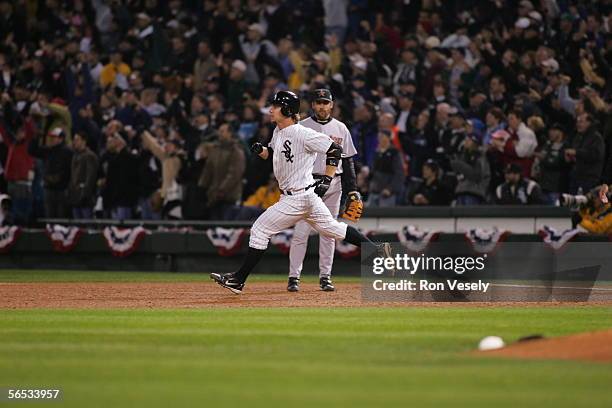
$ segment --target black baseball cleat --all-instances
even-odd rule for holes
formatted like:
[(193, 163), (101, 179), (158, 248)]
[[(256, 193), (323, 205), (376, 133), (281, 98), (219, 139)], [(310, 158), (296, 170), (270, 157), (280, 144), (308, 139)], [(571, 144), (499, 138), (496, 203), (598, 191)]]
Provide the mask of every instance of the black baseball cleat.
[(296, 277), (289, 277), (288, 280), (287, 291), (292, 292), (297, 292), (299, 291), (299, 287), (300, 279)]
[(335, 291), (335, 287), (334, 287), (330, 278), (331, 277), (324, 276), (326, 277), (320, 277), (319, 283), (322, 291), (327, 291), (332, 292), (330, 291)]
[[(378, 256), (382, 257), (383, 258), (389, 258), (393, 259), (393, 254), (392, 247), (390, 243), (385, 242), (385, 243), (376, 244), (377, 252)], [(394, 276), (396, 271), (395, 267), (393, 267), (390, 271), (392, 276)]]
[(218, 274), (220, 273), (211, 273), (210, 276), (216, 283), (223, 287), (228, 289), (234, 293), (239, 294), (241, 293), (244, 287), (244, 282), (239, 282), (234, 273)]

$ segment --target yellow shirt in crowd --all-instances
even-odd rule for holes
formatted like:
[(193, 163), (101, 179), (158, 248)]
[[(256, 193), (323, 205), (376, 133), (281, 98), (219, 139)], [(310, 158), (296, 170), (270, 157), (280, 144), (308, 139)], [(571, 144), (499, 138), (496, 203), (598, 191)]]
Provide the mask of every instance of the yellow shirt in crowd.
[(267, 186), (263, 186), (258, 188), (255, 193), (250, 196), (244, 201), (243, 205), (246, 206), (260, 207), (266, 209), (270, 207), (279, 201), (281, 193), (279, 189), (275, 188), (271, 190)]
[(100, 73), (100, 83), (101, 87), (105, 87), (115, 82), (116, 76), (119, 73), (126, 77), (131, 73), (131, 69), (128, 65), (124, 63), (120, 63), (118, 66), (114, 64), (110, 63), (103, 67)]

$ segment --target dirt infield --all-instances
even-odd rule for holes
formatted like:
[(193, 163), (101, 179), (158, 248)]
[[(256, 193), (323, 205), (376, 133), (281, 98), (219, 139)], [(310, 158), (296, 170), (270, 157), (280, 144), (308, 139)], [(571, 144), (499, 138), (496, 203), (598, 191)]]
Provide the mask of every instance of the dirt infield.
[(486, 355), (525, 359), (547, 359), (578, 360), (604, 362), (612, 362), (612, 329), (603, 331), (546, 339), (532, 340), (516, 343), (499, 350), (488, 351), (479, 353)]
[[(411, 306), (450, 306), (449, 302), (371, 302), (362, 300), (360, 283), (339, 283), (336, 292), (321, 292), (316, 283), (302, 283), (300, 293), (288, 293), (283, 282), (264, 283), (260, 282), (250, 283), (243, 294), (236, 295), (210, 282), (186, 283), (122, 283), (90, 282), (88, 283), (0, 283), (0, 308), (7, 309), (34, 308), (182, 308), (235, 307), (349, 307), (388, 306), (394, 307)], [(569, 303), (549, 302), (539, 303), (499, 302), (493, 303), (477, 302), (467, 303), (461, 302), (462, 306), (484, 307), (499, 306), (551, 306), (566, 305)], [(612, 302), (591, 302), (587, 303), (570, 303), (589, 305), (599, 304), (612, 305)]]

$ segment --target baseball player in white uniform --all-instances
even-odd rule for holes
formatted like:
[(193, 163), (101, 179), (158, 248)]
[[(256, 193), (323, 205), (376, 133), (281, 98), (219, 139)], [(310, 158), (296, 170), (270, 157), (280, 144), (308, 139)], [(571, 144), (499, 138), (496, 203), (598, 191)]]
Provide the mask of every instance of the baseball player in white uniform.
[[(313, 92), (312, 107), (315, 114), (299, 123), (304, 126), (327, 135), (336, 143), (342, 147), (342, 159), (338, 166), (329, 189), (322, 198), (324, 203), (334, 218), (338, 216), (343, 186), (350, 192), (357, 192), (355, 171), (352, 157), (357, 153), (352, 140), (350, 133), (345, 124), (332, 117), (333, 99), (331, 92), (327, 89), (318, 89)], [(300, 277), (307, 248), (308, 240), (312, 228), (308, 222), (301, 220), (295, 225), (293, 237), (291, 243), (289, 255), (290, 264), (287, 290), (291, 292), (299, 291)], [(334, 259), (335, 239), (321, 234), (319, 241), (319, 283), (322, 291), (334, 291), (335, 289), (331, 280), (331, 271)], [(313, 169), (313, 177), (318, 180), (326, 173), (326, 155), (317, 153)]]
[[(256, 142), (251, 150), (264, 160), (272, 158), (274, 172), (282, 194), (279, 202), (268, 208), (252, 225), (247, 255), (240, 269), (236, 272), (223, 274), (211, 273), (211, 278), (217, 283), (235, 293), (241, 293), (248, 275), (260, 260), (268, 246), (270, 237), (304, 220), (321, 234), (359, 246), (363, 241), (376, 245), (354, 227), (337, 221), (332, 215), (321, 199), (329, 189), (341, 158), (342, 148), (328, 136), (298, 124), (300, 104), (299, 98), (295, 93), (287, 91), (279, 91), (274, 96), (270, 110), (271, 120), (277, 125), (267, 148)], [(318, 153), (326, 155), (325, 173), (316, 183), (313, 177), (313, 167)], [(391, 256), (389, 243), (377, 245), (379, 251), (386, 256)]]

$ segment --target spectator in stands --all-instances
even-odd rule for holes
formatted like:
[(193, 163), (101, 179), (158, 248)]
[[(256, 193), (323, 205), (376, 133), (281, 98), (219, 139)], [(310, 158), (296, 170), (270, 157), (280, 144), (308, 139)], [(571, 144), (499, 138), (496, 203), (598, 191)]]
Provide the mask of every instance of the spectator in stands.
[(506, 166), (505, 174), (506, 181), (498, 186), (495, 192), (496, 203), (504, 205), (523, 205), (544, 204), (540, 187), (535, 181), (527, 179), (523, 176), (524, 172), (520, 165), (513, 163)]
[[(400, 139), (403, 143), (411, 129), (411, 124), (413, 116), (414, 95), (410, 93), (402, 91), (398, 93), (398, 106), (399, 112), (395, 123)], [(405, 151), (406, 145), (402, 144)]]
[(476, 205), (486, 203), (488, 189), (490, 181), (490, 174), (489, 163), (484, 152), (480, 149), (479, 140), (475, 135), (472, 134), (465, 137), (458, 154), (450, 162), (450, 166), (457, 175), (458, 181), (455, 191), (456, 205), (460, 206), (469, 205)]
[[(398, 127), (395, 123), (395, 119), (393, 114), (388, 112), (379, 114), (378, 127), (379, 134), (383, 131), (391, 135), (391, 143), (398, 151), (402, 160), (402, 164), (405, 169), (407, 166)], [(379, 141), (380, 144), (380, 138)]]
[(249, 105), (245, 105), (242, 112), (240, 125), (237, 133), (240, 140), (247, 146), (251, 145), (250, 141), (254, 138), (258, 130), (260, 121), (260, 113), (258, 107), (254, 103)]
[(68, 188), (68, 199), (71, 206), (72, 204), (72, 216), (76, 219), (89, 219), (93, 218), (93, 207), (95, 203), (96, 192), (98, 171), (98, 157), (88, 148), (85, 136), (75, 132), (72, 143), (73, 153), (71, 166), (70, 181)]
[(455, 110), (451, 115), (449, 121), (449, 129), (443, 134), (442, 145), (445, 157), (442, 158), (439, 162), (444, 170), (449, 170), (450, 168), (449, 158), (453, 157), (458, 154), (461, 146), (466, 136), (466, 123), (465, 118), (462, 113)]
[[(516, 162), (529, 177), (536, 145), (548, 143), (547, 125), (558, 122), (568, 130), (566, 147), (575, 190), (589, 188), (601, 179), (608, 181), (612, 177), (611, 32), (606, 2), (565, 1), (528, 2), (466, 2), (414, 1), (401, 7), (379, 7), (378, 2), (346, 1), (305, 2), (304, 7), (294, 7), (286, 0), (269, 0), (265, 2), (171, 1), (165, 7), (152, 7), (153, 2), (77, 2), (84, 7), (63, 8), (56, 2), (39, 2), (39, 7), (17, 7), (0, 0), (0, 89), (14, 102), (0, 114), (16, 136), (15, 117), (23, 123), (30, 121), (41, 135), (41, 146), (47, 147), (46, 135), (58, 126), (64, 130), (66, 143), (70, 144), (73, 131), (87, 136), (89, 148), (102, 158), (108, 138), (118, 133), (124, 138), (129, 152), (138, 157), (138, 185), (131, 186), (146, 203), (160, 182), (154, 166), (162, 164), (143, 149), (137, 136), (146, 128), (162, 145), (167, 139), (180, 140), (190, 185), (184, 192), (191, 218), (204, 212), (193, 211), (203, 189), (194, 185), (204, 164), (196, 154), (201, 143), (213, 139), (223, 123), (230, 123), (248, 145), (252, 139), (268, 142), (273, 126), (265, 114), (258, 115), (275, 91), (286, 88), (299, 92), (327, 86), (337, 95), (334, 116), (341, 118), (350, 127), (361, 165), (372, 167), (378, 143), (378, 126), (399, 132), (399, 147), (410, 157), (410, 175), (419, 177), (424, 162), (433, 157), (444, 170), (441, 181), (446, 186), (451, 178), (448, 160), (471, 130), (459, 137), (466, 124), (457, 114), (469, 120), (476, 136), (480, 130), (479, 121), (486, 122), (481, 143), (490, 160), (491, 184), (487, 192), (490, 196), (504, 180), (505, 165)], [(257, 159), (249, 162), (244, 194), (249, 195), (268, 182), (270, 164)], [(591, 132), (601, 134), (605, 162), (603, 172), (597, 160), (583, 159)], [(581, 126), (576, 119), (587, 112), (592, 129), (575, 137), (571, 130)], [(429, 110), (429, 120), (424, 126), (414, 112)], [(34, 178), (32, 196), (39, 202), (38, 177)], [(0, 142), (0, 160), (12, 141)], [(505, 127), (509, 123), (508, 136), (492, 138)], [(149, 211), (141, 210), (141, 216), (150, 217)], [(530, 118), (525, 126), (520, 118)]]
[(249, 88), (246, 78), (247, 66), (242, 60), (236, 60), (232, 63), (226, 87), (227, 102), (229, 106), (237, 107), (242, 105), (244, 94)]
[(486, 147), (490, 144), (493, 133), (501, 129), (505, 129), (505, 125), (504, 120), (505, 119), (503, 111), (497, 107), (492, 107), (487, 113), (485, 119), (486, 129), (482, 144)]
[(161, 163), (162, 169), (162, 184), (159, 192), (162, 203), (162, 217), (166, 219), (183, 219), (182, 212), (183, 188), (179, 177), (183, 164), (185, 154), (182, 148), (182, 141), (176, 137), (165, 141), (163, 145), (152, 135), (148, 131), (144, 131), (141, 136), (143, 148), (150, 151)]
[(4, 166), (4, 177), (7, 183), (7, 191), (12, 200), (12, 213), (14, 217), (13, 221), (17, 224), (26, 226), (29, 222), (32, 209), (32, 183), (34, 176), (34, 161), (28, 150), (29, 145), (35, 133), (34, 125), (30, 119), (23, 124), (20, 118), (13, 124), (14, 129), (5, 127), (0, 124), (0, 136), (3, 142), (7, 147), (6, 158)]
[(503, 166), (514, 163), (519, 165), (523, 172), (523, 177), (529, 177), (531, 173), (531, 167), (533, 163), (534, 153), (537, 146), (537, 140), (534, 132), (522, 121), (520, 112), (513, 110), (508, 115), (508, 132), (509, 136), (507, 139), (493, 138), (493, 146), (496, 147), (500, 154), (500, 160)]
[(110, 51), (110, 60), (108, 64), (103, 67), (100, 73), (100, 87), (105, 88), (108, 86), (116, 86), (121, 89), (128, 89), (129, 85), (127, 79), (131, 72), (131, 68), (124, 62), (122, 53), (119, 50), (115, 49)]
[(436, 159), (441, 160), (445, 159), (446, 156), (444, 147), (447, 132), (449, 129), (449, 120), (452, 109), (450, 105), (446, 103), (441, 103), (435, 107), (435, 111), (432, 111), (433, 119), (433, 123), (430, 130), (430, 137), (435, 147)]
[(236, 220), (254, 220), (267, 209), (279, 201), (281, 193), (276, 178), (272, 174), (267, 185), (259, 187), (256, 192), (247, 198), (237, 210)]
[(245, 167), (245, 156), (242, 148), (229, 124), (222, 124), (219, 129), (219, 138), (211, 149), (200, 179), (200, 185), (206, 189), (208, 198), (207, 203), (210, 213), (210, 218), (214, 220), (224, 220), (230, 218), (229, 210), (241, 199), (242, 191), (242, 177)]
[(569, 144), (569, 148), (565, 149), (564, 154), (565, 160), (571, 165), (569, 194), (577, 194), (580, 190), (584, 193), (599, 184), (601, 176), (603, 170), (605, 146), (602, 138), (600, 134), (594, 126), (592, 116), (588, 113), (582, 113), (577, 117), (576, 124), (576, 132), (572, 140)]
[(139, 102), (138, 97), (134, 91), (130, 90), (127, 90), (122, 93), (118, 108), (115, 113), (115, 118), (121, 122), (125, 126), (130, 126), (135, 129), (149, 128), (152, 124), (152, 120), (151, 117), (147, 111)]
[(371, 173), (371, 179), (369, 185), (369, 194), (367, 206), (386, 207), (395, 206), (403, 193), (404, 173), (401, 154), (397, 148), (393, 146), (391, 138), (392, 136), (390, 130), (380, 130), (378, 138), (378, 146)]
[(193, 70), (194, 78), (194, 90), (197, 92), (204, 90), (205, 81), (210, 77), (218, 75), (218, 67), (212, 50), (209, 41), (203, 40), (198, 43), (197, 54), (197, 58), (194, 64)]
[(162, 180), (162, 169), (161, 162), (148, 150), (141, 147), (134, 150), (138, 152), (136, 155), (137, 161), (137, 177), (139, 181), (138, 188), (138, 197), (137, 204), (141, 219), (146, 220), (157, 220), (161, 219), (161, 213), (163, 205), (163, 201), (161, 197), (160, 191)]
[(410, 133), (404, 139), (405, 150), (409, 157), (409, 175), (412, 177), (421, 177), (421, 169), (426, 160), (432, 157), (434, 153), (433, 141), (430, 139), (429, 126), (430, 115), (429, 110), (425, 109), (418, 114), (414, 128), (410, 128)]
[(378, 132), (374, 105), (367, 103), (355, 108), (354, 113), (354, 124), (351, 130), (353, 141), (358, 153), (356, 159), (365, 165), (371, 167), (373, 163), (377, 144), (377, 136)]
[(485, 121), (488, 113), (491, 109), (490, 105), (487, 101), (487, 97), (482, 92), (476, 91), (472, 91), (469, 97), (469, 107), (466, 113), (466, 117), (472, 118), (476, 118), (481, 121)]
[(411, 48), (406, 48), (401, 51), (400, 56), (400, 62), (397, 67), (393, 80), (395, 87), (395, 92), (399, 91), (400, 84), (405, 83), (409, 81), (416, 81), (418, 80), (417, 76), (418, 70), (417, 68), (418, 64), (417, 54), (415, 50)]
[(510, 105), (509, 101), (506, 94), (507, 92), (505, 80), (499, 76), (495, 76), (490, 80), (489, 87), (489, 102), (503, 111), (506, 111)]
[(65, 218), (69, 216), (69, 207), (66, 192), (70, 180), (70, 176), (72, 159), (72, 151), (66, 146), (65, 139), (66, 135), (63, 129), (58, 127), (50, 131), (47, 138), (47, 146), (41, 146), (40, 137), (34, 137), (29, 146), (29, 151), (30, 155), (42, 159), (44, 163), (44, 190), (45, 216), (49, 218)]
[[(72, 123), (70, 112), (61, 99), (57, 98), (50, 100), (51, 93), (47, 90), (40, 90), (37, 98), (30, 108), (30, 113), (36, 124), (36, 127), (47, 134), (51, 131), (58, 128), (62, 129), (65, 143), (70, 143), (71, 139)], [(50, 146), (51, 140), (46, 138), (40, 143), (45, 147)]]
[(105, 168), (102, 179), (98, 180), (102, 188), (102, 194), (104, 209), (109, 212), (112, 218), (118, 220), (123, 220), (132, 218), (133, 210), (138, 198), (138, 189), (134, 187), (139, 184), (137, 166), (138, 168), (138, 157), (133, 155), (127, 148), (127, 144), (125, 139), (118, 131), (107, 138), (107, 151), (101, 158), (102, 167)]
[(535, 153), (537, 159), (536, 168), (539, 168), (539, 173), (537, 178), (542, 189), (543, 197), (546, 204), (555, 205), (559, 197), (559, 193), (568, 190), (568, 173), (569, 167), (564, 157), (564, 153), (566, 146), (566, 141), (564, 129), (558, 124), (554, 124), (549, 128), (548, 135), (548, 139), (543, 145), (541, 150)]
[(416, 190), (413, 191), (410, 195), (409, 200), (412, 205), (433, 205), (440, 206), (449, 205), (451, 201), (451, 197), (452, 193), (448, 190), (446, 186), (440, 182), (441, 169), (439, 165), (436, 161), (430, 159), (425, 162), (422, 169), (423, 181)]

